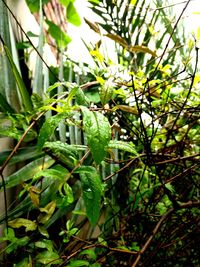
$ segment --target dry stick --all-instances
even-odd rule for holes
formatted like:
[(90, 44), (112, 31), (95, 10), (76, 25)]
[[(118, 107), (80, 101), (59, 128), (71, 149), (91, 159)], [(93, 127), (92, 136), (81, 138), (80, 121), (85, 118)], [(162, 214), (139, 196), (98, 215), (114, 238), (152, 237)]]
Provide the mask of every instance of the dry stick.
[(132, 267), (136, 267), (139, 262), (141, 258), (141, 255), (146, 251), (150, 244), (152, 240), (155, 236), (162, 224), (172, 213), (176, 211), (181, 209), (190, 208), (199, 207), (200, 205), (200, 201), (195, 202), (189, 201), (190, 202), (180, 204), (178, 208), (177, 209), (171, 208), (168, 212), (164, 214), (158, 222), (151, 235), (146, 242), (142, 248), (139, 252), (137, 257), (132, 265)]

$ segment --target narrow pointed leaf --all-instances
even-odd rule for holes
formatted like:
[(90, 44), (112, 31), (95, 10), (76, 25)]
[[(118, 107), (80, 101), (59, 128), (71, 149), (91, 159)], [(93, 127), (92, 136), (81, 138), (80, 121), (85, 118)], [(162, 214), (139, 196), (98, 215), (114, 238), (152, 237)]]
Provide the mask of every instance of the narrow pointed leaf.
[[(10, 188), (20, 184), (32, 178), (37, 172), (47, 168), (51, 166), (54, 162), (54, 160), (48, 157), (42, 158), (44, 157), (37, 159), (26, 165), (16, 172), (9, 176), (5, 178), (6, 188)], [(2, 181), (0, 184), (0, 191), (2, 191), (3, 190)]]
[(17, 83), (22, 100), (24, 107), (26, 111), (31, 111), (32, 109), (32, 105), (31, 98), (26, 88), (22, 78), (19, 73), (17, 68), (13, 60), (10, 52), (8, 48), (4, 44), (4, 48), (8, 59), (11, 65), (12, 70), (15, 77), (15, 79)]
[(154, 58), (155, 57), (157, 56), (155, 52), (148, 48), (148, 47), (140, 45), (136, 45), (134, 46), (130, 46), (126, 49), (133, 53), (139, 53), (139, 52), (151, 54)]
[(10, 106), (5, 97), (0, 93), (0, 111), (6, 113), (14, 113), (14, 109)]

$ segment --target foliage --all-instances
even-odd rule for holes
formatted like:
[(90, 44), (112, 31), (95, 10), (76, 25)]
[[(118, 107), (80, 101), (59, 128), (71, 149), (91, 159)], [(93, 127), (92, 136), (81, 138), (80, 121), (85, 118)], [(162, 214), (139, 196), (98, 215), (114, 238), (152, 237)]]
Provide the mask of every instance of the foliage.
[[(52, 74), (48, 88), (44, 88), (45, 95), (34, 94), (30, 97), (11, 57), (8, 46), (3, 42), (5, 53), (9, 60), (23, 103), (18, 113), (8, 100), (6, 105), (1, 97), (1, 135), (12, 137), (17, 145), (11, 150), (0, 154), (1, 167), (0, 174), (2, 179), (0, 190), (19, 187), (14, 204), (0, 218), (1, 223), (6, 223), (5, 235), (0, 239), (4, 245), (2, 263), (11, 266), (182, 266), (197, 266), (199, 262), (198, 240), (199, 206), (199, 142), (200, 138), (199, 117), (200, 78), (198, 67), (198, 50), (195, 41), (190, 40), (189, 44), (184, 46), (186, 38), (176, 22), (171, 21), (166, 7), (158, 0), (155, 5), (147, 1), (129, 1), (126, 6), (123, 1), (97, 1), (91, 0), (91, 9), (101, 17), (103, 22), (94, 24), (86, 20), (89, 26), (99, 35), (100, 41), (92, 47), (87, 45), (97, 68), (82, 68), (78, 83), (77, 74), (70, 74), (72, 66), (67, 60), (60, 68), (53, 70), (63, 76), (62, 83)], [(118, 63), (111, 62), (109, 55), (102, 54), (101, 47), (106, 37), (115, 42)], [(68, 20), (79, 26), (79, 18), (73, 7), (73, 1), (60, 1), (66, 8), (70, 7)], [(16, 163), (22, 164), (14, 173), (7, 177), (3, 175), (4, 168)], [(67, 39), (57, 40), (58, 35), (53, 33), (58, 49), (68, 44)], [(191, 61), (191, 56), (195, 57), (195, 62)], [(156, 31), (157, 24), (161, 30)], [(54, 25), (52, 31), (56, 33)]]

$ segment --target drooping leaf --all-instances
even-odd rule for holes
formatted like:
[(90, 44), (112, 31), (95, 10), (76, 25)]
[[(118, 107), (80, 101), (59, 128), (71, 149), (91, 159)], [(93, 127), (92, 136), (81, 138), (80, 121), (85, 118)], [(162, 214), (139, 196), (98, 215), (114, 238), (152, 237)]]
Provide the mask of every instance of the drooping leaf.
[(118, 43), (124, 47), (125, 48), (129, 47), (128, 46), (128, 45), (125, 39), (124, 40), (121, 36), (109, 33), (105, 35), (107, 37)]
[(25, 227), (26, 231), (25, 229), (26, 233), (28, 231), (32, 231), (36, 230), (37, 226), (36, 222), (34, 221), (33, 221), (26, 219), (22, 218), (19, 218), (15, 219), (11, 221), (8, 222), (8, 225), (13, 228), (16, 228)]
[(72, 189), (66, 182), (63, 185), (62, 183), (59, 189), (59, 192), (61, 197), (57, 199), (57, 207), (60, 208), (65, 207), (72, 203), (73, 203), (74, 199), (74, 197)]
[(82, 106), (81, 109), (82, 109), (83, 117), (83, 124), (85, 133), (87, 140), (88, 145), (91, 151), (92, 155), (94, 159), (97, 164), (100, 164), (101, 162), (104, 158), (106, 153), (106, 149), (108, 144), (111, 137), (111, 128), (108, 119), (102, 114), (97, 112), (93, 112), (88, 109), (87, 108)]
[(56, 141), (54, 142), (46, 142), (43, 148), (44, 148), (44, 151), (54, 158), (58, 160), (59, 162), (63, 163), (71, 168), (73, 168), (76, 164), (79, 157), (79, 155), (77, 149), (77, 148), (72, 145), (69, 145), (60, 141)]
[(86, 208), (86, 213), (91, 225), (95, 226), (97, 223), (99, 218), (101, 205), (102, 187), (102, 183), (100, 177), (95, 168), (91, 167), (88, 167), (86, 171), (82, 168), (79, 169), (79, 172), (81, 179), (83, 193), (83, 197)]
[(142, 45), (136, 45), (134, 46), (129, 46), (127, 50), (133, 53), (139, 53), (139, 52), (151, 54), (154, 58), (155, 57), (157, 56), (156, 53), (147, 47)]
[(113, 111), (115, 111), (119, 109), (125, 112), (131, 113), (135, 115), (138, 115), (138, 111), (137, 108), (126, 105), (116, 105), (113, 109)]
[(100, 30), (99, 25), (97, 23), (93, 23), (87, 19), (85, 17), (84, 19), (85, 21), (89, 26), (92, 30), (99, 34), (101, 33)]
[(108, 149), (116, 149), (131, 153), (131, 154), (138, 155), (138, 154), (133, 145), (127, 142), (123, 141), (114, 140), (110, 140), (109, 144), (108, 145)]
[(29, 190), (30, 197), (32, 202), (34, 206), (39, 207), (40, 198), (41, 190), (40, 190), (37, 188), (33, 186), (31, 186)]
[(51, 217), (54, 212), (56, 207), (56, 203), (53, 201), (51, 201), (51, 202), (47, 204), (44, 208), (40, 208), (41, 213), (38, 217), (38, 222), (43, 223), (41, 224), (45, 224)]
[(47, 238), (49, 238), (49, 234), (45, 226), (41, 225), (38, 226), (38, 232), (39, 230), (40, 234)]

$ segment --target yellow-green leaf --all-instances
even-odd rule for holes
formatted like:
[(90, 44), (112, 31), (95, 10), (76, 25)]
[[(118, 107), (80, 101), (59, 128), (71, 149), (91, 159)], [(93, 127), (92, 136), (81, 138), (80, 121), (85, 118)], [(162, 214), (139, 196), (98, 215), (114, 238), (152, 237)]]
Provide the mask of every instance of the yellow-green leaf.
[(54, 212), (56, 207), (56, 203), (53, 201), (51, 201), (51, 202), (47, 204), (44, 208), (40, 208), (41, 213), (38, 217), (38, 221), (43, 224), (44, 224), (50, 219)]
[(25, 227), (26, 231), (25, 229), (26, 233), (28, 231), (32, 231), (36, 230), (37, 226), (36, 222), (34, 221), (33, 221), (26, 219), (22, 218), (19, 218), (15, 219), (11, 221), (8, 222), (8, 225), (13, 228), (16, 228)]
[(197, 32), (197, 40), (200, 40), (200, 27), (198, 27)]

